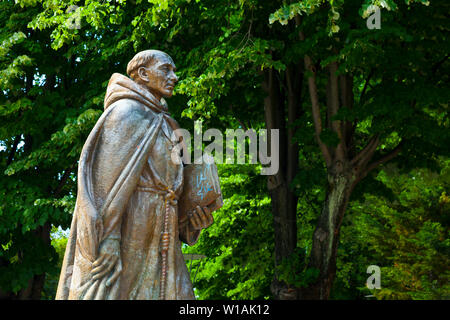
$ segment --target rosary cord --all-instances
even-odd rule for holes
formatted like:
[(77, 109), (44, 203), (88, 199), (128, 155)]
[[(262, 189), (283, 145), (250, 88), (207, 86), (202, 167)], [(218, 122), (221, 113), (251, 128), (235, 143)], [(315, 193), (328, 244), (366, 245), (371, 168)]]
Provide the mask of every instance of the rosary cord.
[(162, 236), (162, 246), (161, 250), (162, 260), (161, 281), (160, 290), (160, 300), (165, 300), (166, 290), (167, 264), (167, 254), (169, 246), (169, 234), (168, 230), (169, 210), (170, 210), (169, 205), (169, 201), (171, 205), (176, 205), (175, 194), (171, 189), (167, 188), (167, 193), (165, 197), (164, 208), (165, 206), (164, 225)]

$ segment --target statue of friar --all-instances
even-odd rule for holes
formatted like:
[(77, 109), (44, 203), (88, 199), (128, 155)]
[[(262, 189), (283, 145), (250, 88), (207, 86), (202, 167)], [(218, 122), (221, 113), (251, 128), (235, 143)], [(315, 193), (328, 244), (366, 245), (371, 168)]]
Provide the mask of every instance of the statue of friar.
[(182, 163), (171, 160), (171, 153), (182, 137), (175, 134), (178, 124), (170, 115), (163, 97), (171, 97), (178, 78), (175, 74), (175, 65), (169, 54), (156, 50), (147, 50), (137, 53), (127, 65), (127, 77), (117, 73), (113, 74), (109, 82), (104, 102), (104, 112), (89, 135), (81, 153), (78, 170), (78, 185), (77, 198), (57, 292), (56, 299), (195, 299), (192, 284), (181, 249), (181, 241), (190, 245), (195, 244), (202, 229), (209, 227), (213, 221), (211, 210), (208, 206), (197, 206), (188, 214), (179, 211), (177, 200), (183, 192), (184, 176)]

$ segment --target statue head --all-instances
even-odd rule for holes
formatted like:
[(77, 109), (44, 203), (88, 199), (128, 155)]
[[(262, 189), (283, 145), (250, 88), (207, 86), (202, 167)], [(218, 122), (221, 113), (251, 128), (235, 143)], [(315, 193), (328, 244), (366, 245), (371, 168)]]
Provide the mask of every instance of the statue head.
[(176, 67), (171, 57), (167, 54), (158, 50), (147, 50), (137, 53), (127, 65), (127, 74), (136, 82), (145, 87), (159, 100), (163, 97), (171, 97), (173, 93), (173, 90), (178, 78), (175, 74)]

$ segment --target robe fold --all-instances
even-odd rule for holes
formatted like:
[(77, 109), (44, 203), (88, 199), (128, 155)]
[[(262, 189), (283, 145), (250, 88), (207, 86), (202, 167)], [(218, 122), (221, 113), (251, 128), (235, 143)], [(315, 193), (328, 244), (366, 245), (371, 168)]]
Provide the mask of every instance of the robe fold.
[[(116, 73), (110, 78), (104, 104), (105, 110), (88, 137), (81, 153), (78, 170), (78, 184), (77, 199), (57, 291), (56, 299), (159, 299), (161, 281), (161, 236), (164, 226), (164, 215), (168, 209), (167, 230), (169, 234), (169, 244), (167, 254), (167, 274), (165, 284), (165, 299), (194, 299), (192, 285), (181, 250), (181, 241), (193, 246), (198, 239), (200, 231), (195, 230), (179, 211), (176, 202), (164, 201), (170, 191), (180, 197), (183, 187), (183, 165), (171, 161), (171, 151), (180, 140), (173, 132), (179, 125), (168, 114), (166, 105), (157, 100), (149, 91), (125, 76)], [(113, 271), (101, 279), (93, 281), (90, 274), (93, 262), (98, 258), (99, 245), (106, 239), (114, 239), (120, 242), (120, 256), (123, 269), (118, 279), (110, 286), (106, 286), (106, 281)]]

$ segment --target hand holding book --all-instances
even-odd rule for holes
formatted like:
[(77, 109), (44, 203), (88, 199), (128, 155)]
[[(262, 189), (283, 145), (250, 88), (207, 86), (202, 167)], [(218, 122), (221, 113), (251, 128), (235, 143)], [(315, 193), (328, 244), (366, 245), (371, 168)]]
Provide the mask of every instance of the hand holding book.
[(212, 212), (209, 208), (208, 206), (203, 207), (197, 206), (192, 212), (188, 214), (190, 223), (191, 223), (195, 230), (200, 230), (209, 227), (214, 221), (212, 214)]
[(189, 220), (194, 229), (198, 230), (209, 227), (214, 222), (212, 213), (222, 207), (223, 202), (217, 168), (213, 161), (209, 162), (203, 161), (203, 164), (191, 164), (186, 166), (184, 170), (184, 188), (179, 203), (179, 209), (180, 221), (184, 221)]

